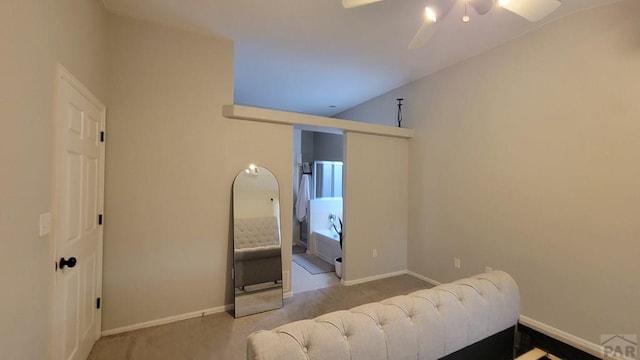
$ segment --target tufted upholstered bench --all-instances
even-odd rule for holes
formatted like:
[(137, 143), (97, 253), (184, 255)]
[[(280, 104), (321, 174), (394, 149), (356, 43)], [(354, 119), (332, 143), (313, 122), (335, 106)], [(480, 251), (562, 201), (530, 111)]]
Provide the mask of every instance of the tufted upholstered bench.
[(264, 217), (262, 218), (238, 218), (234, 220), (234, 258), (235, 266), (234, 271), (235, 287), (239, 287), (263, 283), (273, 281), (281, 280), (282, 276), (281, 249), (277, 217)]
[[(520, 298), (518, 286), (512, 277), (501, 271), (496, 271), (400, 296), (395, 297), (376, 303), (371, 303), (348, 310), (329, 313), (311, 320), (296, 321), (268, 331), (259, 331), (250, 335), (247, 342), (247, 360), (291, 360), (306, 359), (349, 360), (457, 359), (494, 360), (513, 357), (514, 334), (520, 311)], [(504, 349), (490, 349), (498, 345)], [(480, 345), (487, 342), (489, 349)], [(501, 335), (502, 341), (493, 340)], [(498, 353), (503, 355), (485, 355)]]

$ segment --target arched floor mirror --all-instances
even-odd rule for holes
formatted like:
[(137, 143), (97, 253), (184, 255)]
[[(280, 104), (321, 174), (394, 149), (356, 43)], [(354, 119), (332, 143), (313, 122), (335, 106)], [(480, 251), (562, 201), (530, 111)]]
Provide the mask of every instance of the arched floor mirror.
[(254, 165), (250, 165), (247, 169), (240, 171), (235, 178), (233, 185), (234, 247), (234, 305), (236, 318), (283, 307), (282, 255), (280, 223), (279, 187), (276, 177), (266, 168)]

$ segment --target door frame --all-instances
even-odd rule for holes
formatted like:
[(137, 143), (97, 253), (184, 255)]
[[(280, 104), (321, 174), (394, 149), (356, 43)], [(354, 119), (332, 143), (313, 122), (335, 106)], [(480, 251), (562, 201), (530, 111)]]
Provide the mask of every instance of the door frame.
[[(86, 87), (61, 64), (57, 64), (55, 74), (53, 103), (52, 148), (51, 212), (50, 255), (51, 272), (50, 307), (51, 311), (50, 322), (50, 353), (53, 360), (60, 360), (61, 346), (60, 339), (56, 334), (60, 332), (56, 327), (56, 313), (60, 304), (56, 301), (59, 299), (56, 274), (58, 257), (57, 248), (59, 239), (57, 239), (59, 204), (58, 192), (59, 182), (59, 168), (61, 141), (61, 133), (64, 129), (65, 109), (63, 92), (65, 84), (71, 86), (100, 110), (100, 132), (106, 132), (106, 106)], [(98, 188), (97, 210), (99, 214), (104, 214), (105, 149), (104, 144), (100, 147), (99, 164), (99, 170), (101, 174), (98, 178)], [(96, 271), (96, 295), (102, 298), (103, 252), (103, 226), (98, 226), (98, 251)], [(101, 334), (102, 306), (96, 315), (96, 339), (100, 338)]]

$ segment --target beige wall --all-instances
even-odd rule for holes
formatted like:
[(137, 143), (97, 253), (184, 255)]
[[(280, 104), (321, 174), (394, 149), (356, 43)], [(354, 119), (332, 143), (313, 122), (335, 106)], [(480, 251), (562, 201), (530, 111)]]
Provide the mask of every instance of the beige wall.
[[(409, 269), (439, 281), (448, 281), (483, 271), (486, 264), (512, 273), (521, 286), (523, 314), (598, 344), (602, 333), (640, 333), (640, 288), (638, 284), (640, 244), (640, 169), (638, 162), (640, 151), (640, 2), (629, 0), (580, 13), (551, 24), (501, 47), (406, 86), (345, 113), (340, 117), (362, 119), (381, 113), (398, 96), (405, 97), (407, 126), (417, 130), (410, 146), (410, 196)], [(455, 270), (452, 265), (455, 256), (462, 258), (462, 270)]]
[(50, 206), (51, 197), (53, 96), (56, 64), (61, 63), (99, 98), (104, 100), (106, 93), (106, 13), (100, 0), (25, 0), (0, 2), (0, 66), (3, 70), (0, 85), (0, 284), (0, 348), (4, 359), (46, 359), (49, 355), (49, 335), (51, 328), (51, 299), (53, 280), (52, 240), (49, 236), (39, 237), (38, 228), (39, 214), (51, 211)]
[(315, 160), (314, 155), (314, 132), (302, 130), (301, 133), (301, 154), (303, 162), (311, 162)]
[[(293, 132), (292, 126), (248, 122), (226, 119), (221, 116), (221, 105), (233, 103), (233, 46), (230, 41), (177, 30), (113, 15), (110, 19), (109, 47), (110, 73), (108, 105), (104, 257), (104, 296), (103, 329), (108, 330), (147, 321), (232, 304), (230, 215), (232, 184), (236, 174), (252, 162), (270, 169), (277, 178), (281, 189), (291, 189), (292, 173), (291, 161)], [(292, 214), (292, 191), (281, 191), (281, 214)], [(291, 247), (291, 232), (283, 232), (283, 248)], [(282, 228), (291, 229), (291, 216), (283, 216)], [(283, 258), (284, 270), (290, 270), (290, 257)]]
[[(348, 282), (405, 270), (407, 266), (408, 188), (408, 139), (346, 132), (345, 136), (344, 199), (344, 280)], [(373, 249), (377, 249), (377, 257), (372, 257)]]

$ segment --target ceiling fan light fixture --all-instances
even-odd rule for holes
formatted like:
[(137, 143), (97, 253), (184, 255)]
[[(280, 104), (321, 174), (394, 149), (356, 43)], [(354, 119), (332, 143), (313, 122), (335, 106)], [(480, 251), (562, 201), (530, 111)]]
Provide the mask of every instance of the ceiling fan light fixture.
[(418, 31), (410, 42), (408, 48), (411, 50), (417, 49), (425, 45), (429, 39), (433, 36), (436, 28), (436, 22), (444, 18), (453, 6), (455, 0), (427, 0), (426, 3), (423, 22)]
[(455, 0), (426, 0), (425, 12), (426, 20), (433, 22), (440, 21), (449, 13), (452, 8), (454, 4)]
[(470, 18), (467, 13), (467, 7), (468, 1), (465, 1), (464, 16), (462, 18), (462, 22), (464, 23), (468, 23), (470, 20)]
[(425, 9), (425, 15), (426, 19), (432, 22), (437, 22), (437, 16), (434, 10), (428, 6), (426, 6)]

